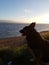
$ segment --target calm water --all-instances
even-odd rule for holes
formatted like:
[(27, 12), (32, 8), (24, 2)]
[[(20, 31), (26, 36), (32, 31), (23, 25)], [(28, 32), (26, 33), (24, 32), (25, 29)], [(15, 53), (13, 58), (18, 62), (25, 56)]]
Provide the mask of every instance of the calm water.
[[(24, 27), (28, 25), (29, 24), (13, 24), (9, 23), (11, 24), (7, 23), (0, 23), (0, 38), (12, 37), (16, 36), (20, 36), (21, 35), (19, 31), (20, 30)], [(41, 31), (49, 30), (49, 24), (37, 24), (35, 28), (38, 29), (36, 30), (40, 32)]]

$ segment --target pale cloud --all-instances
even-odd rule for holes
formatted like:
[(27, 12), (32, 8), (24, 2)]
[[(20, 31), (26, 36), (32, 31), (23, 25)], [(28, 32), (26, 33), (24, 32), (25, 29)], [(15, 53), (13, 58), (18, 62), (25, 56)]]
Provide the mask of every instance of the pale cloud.
[(24, 9), (24, 12), (27, 13), (32, 13), (32, 11), (28, 9)]

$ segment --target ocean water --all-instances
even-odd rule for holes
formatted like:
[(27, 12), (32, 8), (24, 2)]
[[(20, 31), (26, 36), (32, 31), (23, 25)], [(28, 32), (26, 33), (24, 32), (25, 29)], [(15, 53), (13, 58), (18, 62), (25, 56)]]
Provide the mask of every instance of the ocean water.
[[(22, 28), (26, 26), (30, 24), (23, 24), (11, 23), (0, 23), (0, 38), (4, 38), (11, 37), (20, 36), (21, 35), (19, 31), (22, 29), (24, 29)], [(36, 24), (36, 26), (35, 27), (38, 32), (43, 31), (49, 30), (49, 24)]]

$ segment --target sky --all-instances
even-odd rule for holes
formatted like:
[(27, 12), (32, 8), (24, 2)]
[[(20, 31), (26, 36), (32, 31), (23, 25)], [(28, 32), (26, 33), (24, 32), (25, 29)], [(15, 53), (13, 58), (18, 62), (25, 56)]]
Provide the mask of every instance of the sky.
[(29, 23), (33, 22), (40, 23), (49, 23), (49, 0), (0, 0), (0, 20), (8, 20), (12, 22), (21, 23)]

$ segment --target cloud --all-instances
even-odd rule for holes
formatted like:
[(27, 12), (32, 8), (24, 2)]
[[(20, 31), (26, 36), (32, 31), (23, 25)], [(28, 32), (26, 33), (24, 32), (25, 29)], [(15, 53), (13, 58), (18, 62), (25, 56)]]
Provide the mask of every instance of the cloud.
[(28, 9), (24, 9), (24, 12), (27, 13), (31, 13), (31, 10)]

